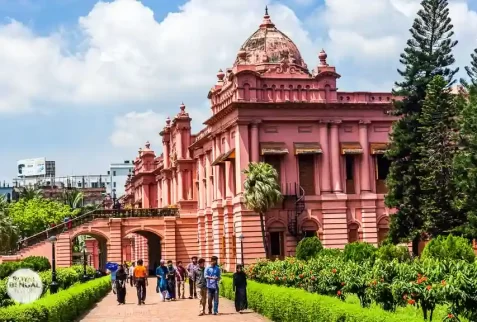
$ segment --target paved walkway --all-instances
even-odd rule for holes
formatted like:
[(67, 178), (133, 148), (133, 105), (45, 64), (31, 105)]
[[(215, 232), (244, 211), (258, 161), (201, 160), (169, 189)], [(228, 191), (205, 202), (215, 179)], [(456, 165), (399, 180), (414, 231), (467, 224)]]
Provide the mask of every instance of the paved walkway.
[[(154, 321), (167, 322), (194, 322), (203, 321), (232, 322), (238, 321), (245, 322), (263, 322), (268, 320), (253, 312), (246, 312), (242, 314), (235, 313), (234, 303), (224, 298), (220, 298), (219, 307), (219, 316), (213, 316), (207, 315), (200, 317), (198, 316), (199, 308), (198, 300), (192, 300), (188, 299), (171, 302), (162, 302), (159, 295), (155, 291), (155, 287), (156, 283), (155, 279), (151, 279), (147, 290), (146, 305), (137, 305), (136, 289), (127, 285), (126, 305), (117, 305), (116, 296), (112, 292), (97, 304), (86, 314), (78, 321), (93, 322), (121, 322), (125, 321), (144, 322)], [(188, 294), (188, 289), (185, 293)]]

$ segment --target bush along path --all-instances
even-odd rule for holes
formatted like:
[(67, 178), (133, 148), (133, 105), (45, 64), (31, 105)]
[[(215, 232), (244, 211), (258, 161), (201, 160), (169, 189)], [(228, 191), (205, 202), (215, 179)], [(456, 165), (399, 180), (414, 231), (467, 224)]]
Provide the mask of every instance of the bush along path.
[(0, 321), (31, 322), (67, 322), (74, 321), (106, 295), (111, 289), (110, 277), (107, 276), (84, 283), (75, 285), (67, 289), (54, 294), (49, 294), (31, 304), (17, 305), (13, 305), (6, 308), (0, 308)]
[[(477, 265), (473, 258), (448, 260), (429, 257), (421, 260), (408, 260), (400, 261), (403, 255), (400, 251), (391, 251), (388, 245), (386, 250), (381, 252), (363, 243), (350, 244), (344, 252), (329, 252), (325, 250), (306, 261), (291, 258), (281, 261), (261, 261), (246, 268), (249, 279), (262, 283), (301, 289), (311, 293), (316, 293), (333, 297), (345, 303), (357, 298), (362, 309), (378, 306), (384, 311), (393, 312), (406, 312), (413, 316), (421, 315), (420, 320), (460, 321), (464, 318), (470, 321), (477, 321)], [(435, 243), (427, 246), (442, 249), (446, 247), (436, 247)], [(381, 257), (384, 252), (385, 257), (392, 260), (386, 260)], [(391, 259), (389, 253), (396, 255)]]
[[(77, 265), (67, 268), (59, 268), (56, 270), (57, 274), (57, 281), (59, 285), (59, 290), (67, 289), (73, 285), (80, 282), (83, 276), (83, 265)], [(8, 277), (6, 277), (0, 281), (0, 308), (9, 306), (14, 304), (13, 300), (10, 299), (7, 293), (7, 283)], [(46, 271), (38, 272), (42, 280), (44, 288), (44, 295), (49, 292), (49, 286), (51, 283), (51, 270)], [(94, 276), (95, 270), (91, 267), (87, 266), (87, 276)]]

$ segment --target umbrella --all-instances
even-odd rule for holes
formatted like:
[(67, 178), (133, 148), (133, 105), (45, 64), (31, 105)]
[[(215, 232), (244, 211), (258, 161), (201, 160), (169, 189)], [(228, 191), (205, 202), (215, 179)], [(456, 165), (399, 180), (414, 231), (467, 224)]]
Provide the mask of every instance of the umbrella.
[(116, 263), (109, 262), (106, 264), (106, 268), (112, 272), (116, 271), (117, 270), (119, 265)]

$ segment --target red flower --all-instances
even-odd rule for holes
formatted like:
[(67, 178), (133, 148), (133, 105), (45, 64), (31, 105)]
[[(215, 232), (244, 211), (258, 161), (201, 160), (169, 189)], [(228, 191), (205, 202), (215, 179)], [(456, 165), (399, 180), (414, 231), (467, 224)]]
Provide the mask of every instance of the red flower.
[(337, 291), (337, 295), (340, 296), (341, 295), (341, 291)]
[(338, 271), (336, 269), (332, 269), (332, 273), (334, 274)]
[(276, 278), (275, 276), (275, 280), (278, 281), (279, 279), (278, 275)]
[(446, 281), (444, 280), (442, 280), (441, 283), (442, 286), (446, 286)]
[(301, 274), (298, 276), (302, 279), (305, 277), (303, 276), (305, 275)]
[(313, 276), (311, 278), (311, 280), (315, 281), (313, 280), (317, 279)]
[(433, 286), (429, 285), (425, 288), (429, 291), (433, 288), (431, 287)]
[(283, 278), (284, 281), (287, 279), (285, 275)]
[(341, 286), (345, 286), (345, 284), (347, 283), (343, 282), (342, 281)]
[(448, 317), (449, 319), (453, 319), (454, 317), (454, 315), (450, 313), (449, 312)]
[(403, 300), (407, 300), (407, 294), (404, 294), (403, 296)]
[(408, 304), (413, 305), (415, 304), (415, 300), (410, 299), (409, 301), (408, 299)]

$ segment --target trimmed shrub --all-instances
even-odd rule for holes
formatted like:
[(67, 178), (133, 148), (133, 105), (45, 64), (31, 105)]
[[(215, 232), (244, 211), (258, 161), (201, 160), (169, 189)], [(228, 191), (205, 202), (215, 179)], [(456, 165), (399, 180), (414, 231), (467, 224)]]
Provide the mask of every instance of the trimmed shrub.
[(51, 267), (49, 261), (46, 257), (33, 256), (29, 256), (22, 260), (21, 261), (7, 262), (0, 264), (0, 279), (4, 279), (10, 275), (15, 271), (21, 268), (28, 268), (38, 272), (49, 270)]
[(331, 248), (323, 248), (323, 249), (319, 254), (319, 256), (329, 256), (337, 258), (339, 258), (343, 256), (343, 251), (339, 250), (341, 249)]
[(296, 255), (297, 259), (304, 260), (315, 257), (323, 250), (323, 247), (321, 241), (316, 237), (309, 237), (307, 238), (303, 238), (298, 244), (296, 250)]
[(345, 246), (344, 253), (344, 259), (358, 263), (368, 261), (374, 262), (376, 252), (377, 248), (368, 243), (364, 242), (353, 242)]
[(380, 247), (378, 249), (376, 253), (376, 258), (381, 260), (384, 261), (392, 261), (395, 259), (399, 262), (406, 262), (410, 260), (411, 259), (409, 251), (407, 247), (403, 246), (397, 246), (392, 244), (388, 244)]
[(110, 277), (104, 277), (82, 284), (76, 285), (66, 290), (61, 291), (55, 294), (46, 296), (31, 304), (15, 305), (5, 308), (0, 309), (0, 321), (25, 322), (57, 322), (74, 321), (90, 308), (95, 303), (104, 297), (111, 289)]
[[(59, 268), (56, 270), (57, 274), (57, 281), (59, 285), (59, 289), (67, 289), (76, 283), (80, 282), (82, 278), (83, 274), (83, 265), (76, 265), (69, 268)], [(15, 304), (9, 297), (7, 293), (6, 286), (8, 278), (7, 277), (0, 281), (0, 307), (4, 307)], [(51, 282), (51, 271), (44, 271), (39, 273), (39, 274), (44, 286), (44, 292), (46, 293)], [(87, 267), (87, 274), (91, 277), (94, 273), (94, 269), (90, 267)]]
[[(422, 321), (422, 320), (405, 314), (391, 313), (387, 312), (375, 307), (364, 309), (358, 305), (344, 302), (336, 298), (315, 294), (309, 293), (303, 290), (289, 288), (257, 283), (249, 280), (247, 289), (248, 305), (250, 309), (267, 317), (273, 321), (280, 322), (284, 321), (291, 322), (314, 322), (318, 321), (337, 322), (366, 322), (405, 322)], [(232, 289), (232, 280), (228, 277), (224, 277), (221, 282), (220, 294), (225, 297), (234, 300), (234, 293)]]
[(428, 258), (444, 260), (464, 260), (470, 263), (475, 262), (475, 254), (471, 244), (467, 239), (458, 236), (448, 235), (447, 237), (443, 236), (439, 236), (431, 240), (425, 247), (421, 255), (421, 259), (428, 259)]

